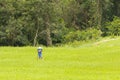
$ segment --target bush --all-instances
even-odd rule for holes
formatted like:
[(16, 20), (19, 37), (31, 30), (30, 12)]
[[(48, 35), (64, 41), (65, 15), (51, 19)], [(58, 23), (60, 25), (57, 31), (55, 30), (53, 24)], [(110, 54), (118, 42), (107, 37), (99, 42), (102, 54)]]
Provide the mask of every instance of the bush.
[(112, 36), (120, 36), (120, 18), (118, 17), (114, 17), (113, 21), (111, 22), (106, 23), (105, 30), (104, 29), (104, 34)]
[(101, 31), (96, 29), (91, 29), (93, 28), (85, 30), (83, 31), (81, 31), (77, 30), (79, 31), (74, 31), (70, 32), (66, 35), (63, 37), (65, 37), (64, 40), (65, 42), (69, 42), (80, 41), (84, 41), (85, 40), (86, 41), (92, 39), (96, 39), (100, 37), (101, 35)]

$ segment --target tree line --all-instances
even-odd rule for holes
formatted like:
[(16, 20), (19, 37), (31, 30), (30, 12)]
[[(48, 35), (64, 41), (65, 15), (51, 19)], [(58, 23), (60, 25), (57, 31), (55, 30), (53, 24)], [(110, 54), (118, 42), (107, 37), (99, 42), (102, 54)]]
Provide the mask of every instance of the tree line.
[(44, 45), (49, 46), (66, 43), (70, 42), (86, 40), (99, 38), (101, 36), (107, 36), (111, 35), (118, 36), (120, 35), (120, 1), (116, 0), (0, 0), (0, 46), (27, 46), (25, 45), (35, 46), (40, 44)]

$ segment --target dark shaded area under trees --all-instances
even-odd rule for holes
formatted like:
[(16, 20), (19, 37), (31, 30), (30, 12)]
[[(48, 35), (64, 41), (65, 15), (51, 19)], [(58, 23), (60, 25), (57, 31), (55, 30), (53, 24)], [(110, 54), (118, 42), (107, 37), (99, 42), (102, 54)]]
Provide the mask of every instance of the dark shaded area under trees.
[(111, 35), (118, 36), (120, 35), (120, 1), (116, 0), (0, 0), (0, 46), (27, 46), (25, 45), (35, 46), (41, 44), (48, 46), (50, 46), (63, 43), (72, 42), (75, 40), (78, 41), (94, 39), (100, 38), (98, 37), (103, 36), (107, 36)]

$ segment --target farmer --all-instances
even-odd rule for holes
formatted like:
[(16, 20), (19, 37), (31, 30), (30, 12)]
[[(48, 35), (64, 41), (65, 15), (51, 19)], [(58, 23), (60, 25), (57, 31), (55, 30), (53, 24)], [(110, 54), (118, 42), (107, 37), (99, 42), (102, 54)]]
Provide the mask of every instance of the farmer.
[(38, 58), (41, 59), (42, 59), (42, 47), (38, 47), (37, 51), (38, 49)]

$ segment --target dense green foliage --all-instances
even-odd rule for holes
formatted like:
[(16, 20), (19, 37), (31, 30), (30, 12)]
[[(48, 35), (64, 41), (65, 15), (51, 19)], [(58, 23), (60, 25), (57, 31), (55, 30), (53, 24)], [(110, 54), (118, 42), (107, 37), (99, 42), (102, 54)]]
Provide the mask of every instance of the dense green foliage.
[(85, 40), (86, 41), (92, 39), (96, 39), (100, 37), (101, 35), (101, 31), (99, 31), (95, 29), (87, 29), (89, 30), (79, 31), (80, 30), (76, 31), (70, 32), (66, 35), (65, 34), (65, 38), (66, 42), (72, 42), (76, 40), (77, 41), (82, 41), (80, 40), (84, 41)]
[[(0, 0), (0, 45), (5, 46), (3, 45), (16, 46), (33, 45), (35, 46), (41, 44), (49, 46), (60, 43), (63, 43), (76, 40), (79, 41), (98, 38), (100, 36), (116, 35), (120, 35), (120, 1), (114, 0)], [(113, 17), (116, 16), (115, 18)]]
[[(3, 80), (120, 80), (120, 42), (120, 38), (111, 39), (107, 38), (97, 42), (89, 44), (89, 46), (84, 46), (88, 44), (86, 44), (80, 45), (79, 48), (67, 47), (53, 47), (55, 48), (49, 47), (49, 48), (44, 47), (43, 50), (43, 58), (42, 60), (38, 60), (37, 57), (37, 48), (33, 47), (0, 47), (0, 79)], [(99, 45), (95, 45), (98, 44), (99, 42)]]
[(109, 35), (113, 35), (114, 36), (115, 35), (120, 36), (120, 18), (116, 17), (115, 17), (112, 22), (107, 22), (105, 27), (104, 27), (106, 30), (106, 34)]

